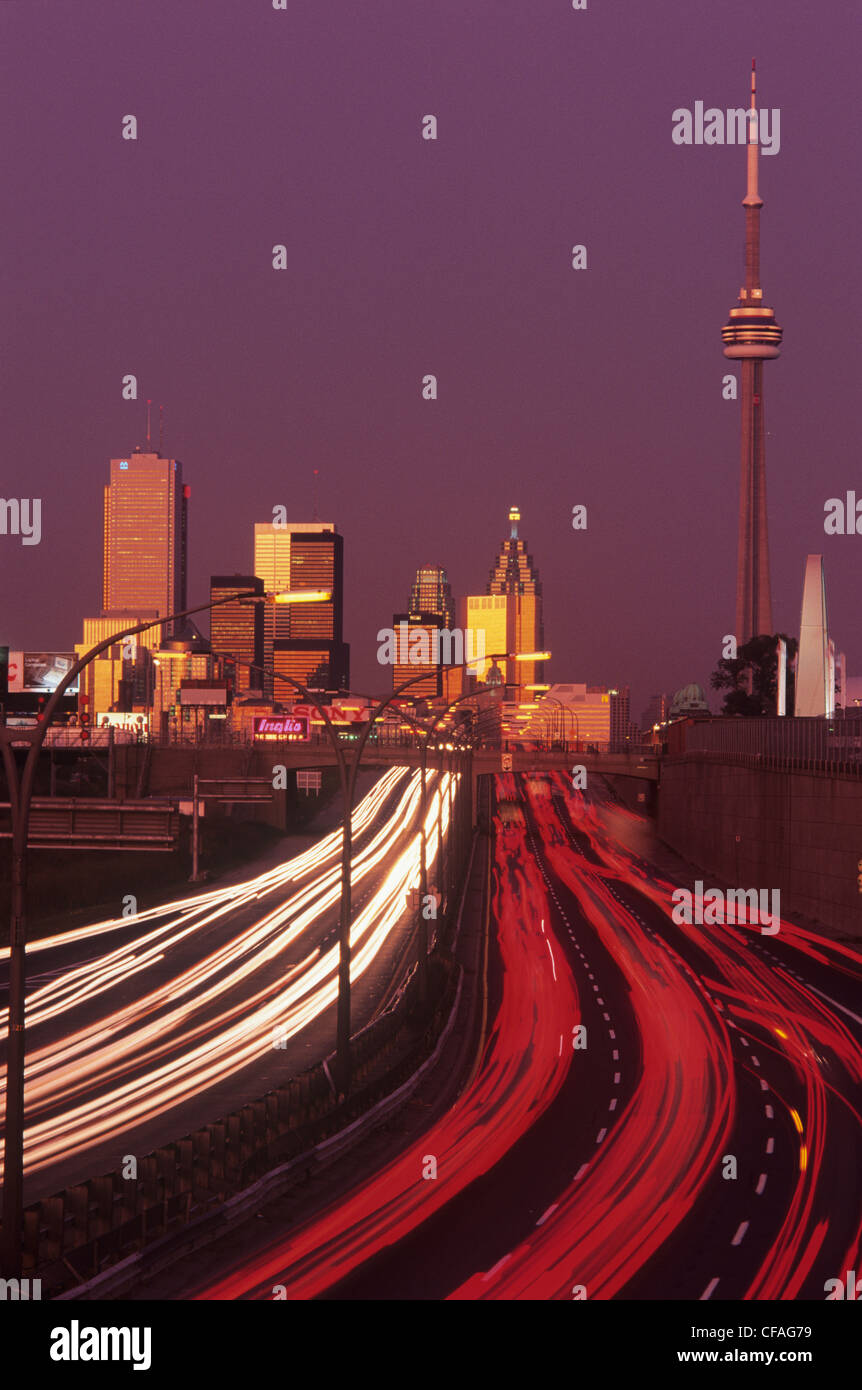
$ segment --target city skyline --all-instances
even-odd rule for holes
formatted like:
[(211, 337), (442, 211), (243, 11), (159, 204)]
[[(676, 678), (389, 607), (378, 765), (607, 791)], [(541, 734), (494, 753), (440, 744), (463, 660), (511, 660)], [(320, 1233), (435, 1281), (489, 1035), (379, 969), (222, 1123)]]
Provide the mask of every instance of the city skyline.
[[(0, 7), (0, 111), (4, 116), (4, 443), (0, 540), (0, 1302), (25, 1302), (50, 1339), (50, 1359), (225, 1373), (249, 1358), (227, 1303), (577, 1302), (588, 1353), (606, 1354), (609, 1324), (632, 1318), (631, 1365), (736, 1362), (847, 1368), (849, 1321), (820, 1304), (862, 1300), (862, 915), (862, 654), (855, 603), (862, 548), (862, 482), (855, 475), (862, 198), (856, 167), (859, 10), (782, 0), (646, 7), (637, 0), (439, 0), (435, 3), (276, 0), (6, 0)], [(117, 1307), (87, 1324), (65, 1304)], [(189, 1302), (201, 1335), (176, 1338)]]
[[(70, 18), (14, 17), (21, 34), (37, 31), (46, 75), (74, 97), (60, 134), (12, 70), (7, 95), (24, 114), (9, 183), (21, 225), (8, 259), (16, 349), (8, 362), (9, 450), (23, 477), (3, 491), (43, 497), (41, 544), (0, 538), (0, 582), (15, 595), (4, 626), (10, 646), (65, 649), (99, 601), (97, 492), (104, 458), (143, 435), (147, 399), (164, 405), (164, 452), (182, 459), (195, 485), (188, 594), (204, 599), (211, 573), (251, 572), (245, 529), (278, 505), (307, 516), (336, 515), (347, 541), (345, 626), (353, 645), (354, 684), (373, 684), (376, 628), (403, 603), (404, 576), (433, 549), (460, 594), (481, 592), (492, 534), (488, 492), (518, 500), (543, 548), (539, 559), (554, 657), (549, 678), (631, 679), (637, 709), (656, 691), (707, 680), (733, 627), (740, 404), (723, 400), (715, 336), (739, 262), (739, 147), (674, 146), (671, 114), (682, 103), (735, 104), (752, 53), (757, 53), (762, 103), (783, 109), (781, 152), (768, 162), (768, 290), (792, 338), (769, 390), (770, 526), (775, 630), (796, 631), (800, 567), (806, 554), (824, 552), (833, 629), (852, 673), (859, 665), (853, 602), (854, 542), (823, 535), (823, 502), (852, 488), (853, 389), (860, 358), (843, 305), (859, 288), (860, 270), (845, 236), (857, 191), (844, 180), (852, 136), (841, 116), (852, 79), (847, 18), (803, 44), (783, 5), (766, 4), (755, 14), (731, 4), (721, 24), (699, 17), (681, 35), (672, 16), (630, 10), (626, 25), (609, 17), (573, 36), (568, 16), (555, 17), (541, 83), (562, 119), (537, 125), (534, 79), (505, 94), (483, 69), (477, 94), (458, 77), (429, 88), (408, 28), (399, 62), (388, 64), (349, 6), (338, 10), (340, 30), (360, 61), (342, 67), (342, 48), (325, 55), (346, 85), (335, 104), (315, 67), (294, 71), (290, 54), (269, 55), (272, 27), (249, 16), (237, 59), (259, 72), (259, 100), (183, 95), (181, 82), (134, 145), (106, 145), (104, 177), (85, 205), (74, 193), (83, 150), (94, 129), (147, 100), (104, 64), (95, 89), (67, 67), (76, 36)], [(281, 149), (267, 110), (276, 91), (289, 107), (294, 93), (344, 197), (320, 199), (300, 142)], [(242, 219), (177, 163), (172, 147), (206, 121)], [(175, 29), (176, 70), (194, 72), (225, 41), (228, 7), (213, 3), (207, 33)], [(105, 17), (104, 55), (155, 62), (155, 26)], [(76, 237), (47, 243), (44, 194), (26, 178), (33, 167), (76, 208)], [(488, 12), (504, 67), (530, 34), (530, 17)], [(475, 43), (456, 6), (445, 6), (445, 23), (430, 41), (436, 68), (450, 42)], [(411, 197), (382, 204), (359, 193), (386, 176), (397, 160)], [(595, 59), (611, 36), (625, 77), (608, 96)], [(184, 213), (166, 235), (159, 220), (124, 211), (166, 201)], [(825, 221), (806, 193), (812, 182), (831, 189), (837, 217)], [(286, 158), (290, 201), (259, 177)], [(511, 224), (502, 201), (516, 185), (527, 213)], [(439, 140), (422, 142), (420, 117), (437, 108)], [(814, 268), (824, 261), (842, 294), (820, 292)], [(288, 274), (272, 270), (271, 247), (288, 239)], [(474, 102), (498, 113), (495, 130), (476, 127)], [(812, 82), (826, 102), (817, 124), (807, 119)], [(438, 400), (421, 399), (422, 375), (437, 370)], [(829, 356), (802, 352), (802, 343), (824, 339), (838, 346)], [(588, 270), (571, 270), (574, 243), (587, 245)], [(134, 370), (139, 398), (123, 400), (120, 381)], [(571, 530), (573, 505), (588, 507), (587, 530)], [(205, 299), (181, 288), (198, 265)], [(27, 408), (49, 379), (48, 410)], [(463, 217), (467, 207), (489, 209), (475, 227)], [(298, 16), (298, 37), (316, 32), (311, 17)], [(66, 443), (61, 457), (52, 443), (61, 417)], [(584, 176), (565, 177), (576, 149)], [(648, 41), (655, 60), (631, 65)], [(378, 90), (364, 122), (354, 113)], [(56, 595), (53, 575), (72, 577)], [(168, 310), (178, 332), (161, 331)], [(52, 295), (50, 324), (39, 306)]]

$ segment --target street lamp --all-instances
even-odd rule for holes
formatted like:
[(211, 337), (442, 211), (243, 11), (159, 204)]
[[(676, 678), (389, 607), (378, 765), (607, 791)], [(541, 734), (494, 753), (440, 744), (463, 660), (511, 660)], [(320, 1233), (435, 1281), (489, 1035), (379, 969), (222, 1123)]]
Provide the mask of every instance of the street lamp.
[(575, 727), (575, 732), (576, 742), (579, 742), (579, 724), (577, 716), (570, 706), (566, 704), (558, 698), (546, 694), (543, 700), (548, 700), (559, 707), (560, 711), (561, 741), (565, 744), (566, 738), (565, 715), (568, 713), (572, 719)]
[[(401, 716), (424, 736), (420, 742), (421, 762), (421, 802), (420, 897), (423, 901), (427, 894), (426, 826), (427, 806), (426, 779), (428, 746), (438, 727), (457, 705), (483, 692), (484, 686), (475, 691), (467, 692), (448, 702), (430, 723), (426, 723), (407, 711), (400, 710)], [(427, 969), (428, 939), (427, 920), (421, 910), (418, 922), (418, 937), (417, 956), (420, 999), (423, 1006), (427, 1001)], [(438, 784), (438, 836), (437, 865), (438, 877), (445, 882), (445, 876), (442, 870), (442, 789)], [(449, 838), (453, 835), (452, 818), (452, 765), (455, 759), (450, 759), (450, 778), (447, 790), (447, 816)], [(444, 745), (438, 745), (438, 752), (455, 752), (455, 745), (448, 742)], [(451, 862), (451, 856), (447, 841), (447, 872)], [(449, 889), (447, 884), (446, 897), (448, 903)], [(441, 758), (441, 773), (445, 758)]]

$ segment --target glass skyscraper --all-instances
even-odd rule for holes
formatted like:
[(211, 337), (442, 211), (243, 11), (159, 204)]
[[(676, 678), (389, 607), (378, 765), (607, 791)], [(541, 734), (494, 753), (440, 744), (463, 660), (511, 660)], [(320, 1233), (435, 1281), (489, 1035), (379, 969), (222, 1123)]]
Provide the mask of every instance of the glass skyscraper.
[[(266, 594), (320, 589), (332, 593), (330, 602), (264, 605), (264, 666), (313, 689), (335, 692), (349, 688), (349, 646), (343, 642), (343, 540), (332, 523), (286, 523), (282, 525), (261, 522), (255, 525), (255, 574), (262, 580)], [(281, 703), (295, 698), (286, 682), (265, 678), (264, 689)]]
[(410, 613), (437, 614), (442, 620), (439, 627), (452, 630), (455, 620), (455, 606), (446, 570), (438, 566), (423, 566), (417, 569), (416, 576), (411, 591), (408, 608)]
[[(264, 595), (263, 581), (255, 576), (212, 576), (210, 587), (211, 601), (223, 599), (231, 595), (237, 596), (237, 602), (222, 603), (211, 611), (211, 647), (213, 655), (235, 657), (237, 661), (232, 683), (233, 694), (238, 697), (262, 689), (262, 672), (250, 670), (250, 666), (260, 667), (264, 665), (263, 629), (264, 623), (264, 604), (260, 602), (239, 602), (239, 595)], [(228, 675), (233, 674), (228, 667)]]
[(103, 611), (153, 610), (161, 617), (185, 609), (187, 574), (187, 512), (190, 489), (182, 483), (182, 465), (177, 460), (162, 458), (160, 454), (137, 449), (127, 456), (110, 460), (110, 480), (104, 490), (104, 538)]

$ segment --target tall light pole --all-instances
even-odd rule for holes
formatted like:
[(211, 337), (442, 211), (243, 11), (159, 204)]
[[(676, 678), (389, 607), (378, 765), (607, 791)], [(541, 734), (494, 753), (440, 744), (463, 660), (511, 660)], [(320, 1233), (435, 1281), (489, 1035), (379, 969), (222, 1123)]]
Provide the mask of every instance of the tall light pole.
[(350, 1085), (350, 964), (351, 954), (350, 933), (352, 910), (351, 864), (352, 860), (352, 821), (356, 778), (360, 760), (359, 755), (349, 764), (335, 728), (324, 706), (315, 693), (291, 677), (241, 660), (239, 664), (288, 683), (306, 702), (314, 705), (322, 719), (329, 735), (339, 770), (343, 804), (341, 873), (341, 895), (339, 925), (339, 955), (336, 1027), (336, 1080), (339, 1091), (345, 1095)]
[[(27, 854), (30, 814), (37, 764), (48, 731), (63, 695), (76, 678), (101, 652), (131, 636), (172, 623), (237, 599), (232, 595), (179, 612), (128, 627), (102, 640), (76, 661), (51, 694), (36, 728), (9, 728), (0, 722), (0, 748), (9, 794), (12, 835), (8, 1037), (7, 1047), (2, 1230), (0, 1261), (5, 1277), (17, 1277), (20, 1271), (23, 1216), (24, 1081), (26, 1048), (25, 1017), (26, 918)], [(316, 591), (311, 599), (308, 591), (300, 591), (300, 598), (285, 592), (277, 596), (279, 602), (323, 601), (323, 591)], [(27, 747), (23, 771), (19, 776), (13, 749)], [(250, 595), (248, 601), (267, 601), (267, 596)]]
[[(457, 705), (492, 687), (481, 687), (476, 691), (470, 691), (449, 702), (442, 710), (436, 711), (436, 717), (429, 723), (421, 720), (413, 713), (400, 709), (401, 716), (423, 736), (420, 743), (421, 763), (420, 843), (420, 900), (423, 904), (427, 894), (427, 861), (426, 838), (427, 796), (426, 786), (427, 766), (427, 755), (429, 744), (440, 724)], [(417, 935), (417, 967), (420, 1001), (422, 1008), (427, 1002), (427, 985), (428, 929), (424, 911), (420, 908)], [(438, 782), (438, 876), (443, 877), (439, 871), (442, 865), (442, 787)], [(452, 835), (452, 797), (451, 788), (452, 770), (450, 762), (449, 783), (447, 789), (447, 811), (448, 833)]]
[[(350, 869), (350, 830), (357, 772), (371, 731), (386, 709), (408, 688), (428, 678), (427, 669), (402, 682), (386, 697), (379, 700), (370, 710), (368, 719), (358, 741), (350, 768), (344, 760), (344, 798), (345, 806), (342, 865), (342, 916), (340, 928), (340, 953), (337, 1052), (338, 1067), (345, 1092), (350, 1081), (350, 945), (349, 941), (351, 900)], [(523, 661), (540, 659), (536, 653), (511, 654), (499, 653), (447, 666), (449, 670), (464, 669), (489, 661), (508, 659)], [(482, 686), (450, 703), (454, 705), (492, 688), (488, 686)], [(451, 706), (447, 706), (432, 728), (445, 716)], [(547, 659), (551, 653), (542, 653), (541, 659)], [(425, 956), (420, 943), (420, 959)]]
[[(571, 708), (558, 698), (546, 694), (543, 700), (548, 700), (560, 708), (561, 741), (565, 744), (566, 740), (565, 714), (569, 714), (573, 721), (574, 728), (579, 728), (576, 714)], [(576, 734), (576, 738), (579, 742), (579, 734)]]

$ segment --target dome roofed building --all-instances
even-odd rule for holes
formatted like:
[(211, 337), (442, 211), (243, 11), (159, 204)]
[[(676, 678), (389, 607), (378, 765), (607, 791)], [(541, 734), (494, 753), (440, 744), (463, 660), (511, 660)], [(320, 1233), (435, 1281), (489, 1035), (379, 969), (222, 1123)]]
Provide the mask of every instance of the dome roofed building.
[(697, 684), (691, 683), (678, 690), (673, 697), (669, 717), (671, 719), (681, 718), (693, 714), (710, 714), (709, 708), (706, 702), (702, 688)]

